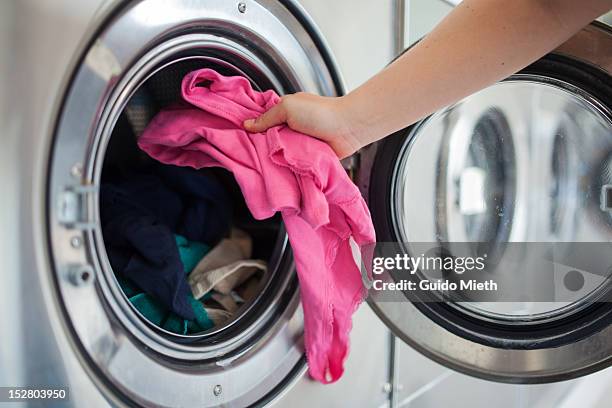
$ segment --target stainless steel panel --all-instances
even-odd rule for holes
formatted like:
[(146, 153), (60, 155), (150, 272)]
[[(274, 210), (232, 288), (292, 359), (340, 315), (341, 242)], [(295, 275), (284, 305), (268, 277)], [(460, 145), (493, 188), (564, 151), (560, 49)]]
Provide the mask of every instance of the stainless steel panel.
[(446, 380), (451, 371), (445, 367), (424, 356), (412, 348), (397, 337), (395, 344), (395, 363), (396, 367), (394, 371), (393, 385), (394, 389), (393, 399), (394, 407), (401, 406), (402, 401), (409, 401), (424, 393), (436, 388), (438, 384)]
[(74, 54), (101, 5), (100, 1), (18, 1), (0, 3), (0, 14), (12, 23), (3, 27), (7, 30), (1, 60), (7, 72), (2, 94), (4, 102), (2, 125), (2, 210), (0, 214), (3, 229), (1, 265), (2, 281), (0, 296), (4, 308), (12, 312), (0, 321), (2, 337), (2, 350), (0, 363), (3, 385), (25, 386), (30, 385), (68, 386), (72, 390), (70, 404), (76, 406), (107, 406), (106, 402), (93, 385), (73, 351), (73, 346), (63, 334), (64, 330), (48, 273), (49, 263), (44, 245), (44, 187), (49, 135), (61, 88), (65, 82)]
[(433, 383), (399, 401), (396, 407), (409, 408), (433, 408), (469, 404), (470, 408), (487, 408), (493, 406), (497, 408), (557, 408), (590, 407), (606, 406), (600, 404), (604, 402), (612, 376), (610, 369), (581, 379), (561, 383), (542, 385), (516, 385), (491, 382), (451, 372), (440, 377)]
[(452, 10), (454, 6), (451, 2), (442, 0), (407, 0), (407, 21), (405, 25), (405, 45), (408, 46), (419, 40), (435, 27), (444, 17), (448, 13)]
[(323, 386), (311, 380), (306, 376), (282, 397), (277, 402), (274, 406), (292, 408), (324, 407), (328, 408), (343, 407), (367, 408), (376, 407), (386, 404), (388, 397), (388, 388), (387, 384), (389, 368), (389, 335), (386, 328), (365, 303), (354, 316), (353, 321), (354, 326), (351, 334), (350, 353), (345, 363), (345, 372), (342, 378), (335, 383)]
[[(45, 183), (49, 142), (62, 93), (73, 70), (80, 43), (89, 38), (108, 9), (99, 2), (22, 1), (1, 3), (0, 15), (13, 23), (3, 25), (3, 37), (2, 60), (3, 78), (11, 78), (3, 87), (2, 104), (3, 141), (6, 147), (2, 151), (2, 193), (7, 197), (2, 201), (2, 271), (10, 271), (4, 274), (0, 291), (3, 309), (12, 311), (10, 318), (6, 314), (0, 322), (0, 329), (3, 334), (0, 355), (0, 377), (3, 385), (25, 386), (29, 385), (66, 386), (70, 388), (71, 400), (64, 405), (83, 406), (109, 406), (100, 390), (105, 385), (91, 381), (95, 374), (88, 371), (88, 365), (78, 359), (77, 346), (68, 335), (69, 328), (59, 317), (62, 313), (49, 273), (50, 261), (47, 257), (45, 222)], [(125, 367), (122, 375), (130, 375), (131, 367)], [(317, 69), (312, 72), (313, 76), (324, 73)], [(105, 72), (112, 72), (115, 67), (107, 66)], [(120, 401), (112, 401), (112, 405), (120, 405)]]
[(384, 67), (394, 57), (393, 42), (394, 44), (393, 23), (394, 0), (353, 0), (328, 1), (314, 0), (301, 0), (300, 2), (306, 10), (313, 18), (327, 40), (338, 63), (348, 91), (355, 88)]

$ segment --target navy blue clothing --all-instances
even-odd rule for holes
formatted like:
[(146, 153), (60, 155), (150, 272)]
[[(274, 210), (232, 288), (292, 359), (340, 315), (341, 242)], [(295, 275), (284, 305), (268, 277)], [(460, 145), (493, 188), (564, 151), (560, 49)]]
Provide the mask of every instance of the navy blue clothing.
[(195, 319), (194, 313), (188, 298), (191, 291), (184, 272), (174, 234), (180, 234), (192, 241), (203, 242), (212, 247), (226, 234), (229, 228), (231, 215), (231, 200), (222, 185), (211, 174), (184, 167), (157, 165), (139, 173), (129, 173), (111, 182), (102, 184), (100, 194), (100, 208), (103, 234), (109, 259), (115, 273), (127, 277), (144, 291), (157, 299), (170, 309), (185, 319)]

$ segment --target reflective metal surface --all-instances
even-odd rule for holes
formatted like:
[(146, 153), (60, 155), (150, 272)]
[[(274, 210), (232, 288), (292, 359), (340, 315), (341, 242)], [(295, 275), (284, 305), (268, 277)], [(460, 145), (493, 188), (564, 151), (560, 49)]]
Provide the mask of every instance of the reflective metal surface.
[[(107, 407), (127, 405), (118, 392), (91, 363), (69, 324), (55, 285), (46, 232), (48, 161), (57, 118), (62, 106), (63, 97), (84, 52), (108, 20), (116, 17), (116, 7), (127, 2), (99, 0), (21, 0), (0, 2), (1, 42), (2, 63), (0, 69), (4, 80), (0, 120), (3, 124), (3, 147), (0, 151), (2, 227), (0, 255), (3, 274), (0, 289), (0, 303), (12, 312), (0, 317), (0, 383), (11, 385), (43, 384), (69, 387), (71, 392), (67, 406)], [(317, 0), (302, 0), (304, 5), (322, 27), (339, 59), (350, 86), (354, 87), (383, 67), (392, 56), (390, 6), (387, 2), (351, 1), (321, 2)], [(383, 406), (390, 388), (382, 381), (385, 373), (380, 371), (387, 352), (381, 339), (382, 325), (356, 316), (353, 334), (359, 338), (351, 340), (352, 352), (344, 378), (332, 386), (322, 387), (304, 378), (282, 399), (275, 406), (305, 407), (314, 405), (341, 406), (348, 395), (354, 406)], [(436, 358), (472, 374), (477, 373), (490, 378), (487, 367), (515, 375), (528, 367), (545, 369), (556, 359), (551, 352), (541, 357), (535, 352), (513, 359), (507, 354), (497, 354), (489, 348), (479, 357), (473, 348), (460, 358), (445, 330), (422, 330), (414, 345), (422, 344), (443, 352)], [(457, 402), (457, 388), (470, 391), (470, 396), (491, 388), (489, 383), (463, 383), (458, 386), (432, 381), (421, 370), (424, 359), (409, 359), (401, 363), (406, 378), (422, 380), (423, 384), (403, 387), (409, 406), (438, 406), (439, 396), (448, 396), (451, 402)], [(601, 53), (611, 47), (596, 34), (586, 43), (576, 42), (571, 55), (579, 51), (609, 62), (610, 53)], [(608, 330), (598, 344), (594, 341), (584, 347), (585, 352), (597, 357), (592, 351), (609, 342), (611, 334)], [(132, 43), (130, 36), (147, 39), (129, 27), (114, 43)], [(232, 391), (223, 385), (220, 389), (197, 389), (204, 401), (218, 390), (222, 396)], [(420, 325), (424, 316), (417, 311), (401, 315)], [(71, 255), (73, 242), (79, 248), (79, 240), (72, 236), (63, 251)], [(514, 386), (504, 389), (519, 399), (522, 406), (526, 402)], [(71, 161), (66, 167), (77, 178), (81, 168)], [(411, 14), (420, 24), (424, 10), (411, 8)], [(579, 356), (576, 366), (588, 367), (590, 363)], [(483, 407), (494, 394), (499, 397), (502, 392), (481, 397)], [(299, 333), (299, 315), (295, 327), (288, 329), (288, 333)], [(219, 378), (227, 379), (224, 369), (219, 367)], [(364, 154), (362, 165), (367, 169), (368, 157)], [(364, 60), (361, 49), (368, 49), (368, 58)], [(556, 379), (563, 377), (562, 369), (557, 369)], [(127, 366), (124, 375), (133, 373), (132, 367)], [(562, 383), (563, 390), (570, 388), (572, 383)], [(404, 355), (412, 354), (412, 348), (406, 347)], [(167, 381), (162, 388), (169, 389), (173, 384)], [(246, 1), (246, 11), (250, 10), (252, 2)], [(405, 333), (410, 334), (410, 326), (404, 325)], [(439, 343), (447, 343), (445, 350), (439, 347)], [(100, 84), (93, 82), (91, 87), (98, 89)], [(511, 402), (505, 401), (499, 405), (510, 406)], [(574, 349), (578, 357), (583, 349)], [(149, 382), (142, 387), (154, 388)], [(364, 382), (364, 371), (370, 377)], [(433, 6), (436, 2), (421, 2)], [(122, 341), (134, 341), (130, 336)], [(475, 370), (466, 369), (477, 364)], [(148, 401), (137, 401), (144, 406)], [(143, 16), (142, 22), (152, 16)], [(558, 361), (567, 359), (558, 355)]]
[(23, 386), (34, 384), (44, 384), (50, 386), (66, 386), (74, 391), (68, 404), (75, 406), (108, 406), (110, 402), (97, 388), (89, 378), (87, 366), (83, 364), (76, 345), (69, 336), (51, 274), (46, 232), (45, 197), (49, 148), (61, 96), (69, 80), (69, 74), (76, 62), (76, 52), (84, 45), (83, 38), (92, 36), (95, 27), (105, 19), (109, 10), (99, 1), (84, 1), (76, 3), (67, 1), (46, 2), (27, 0), (16, 2), (1, 2), (0, 7), (6, 33), (1, 36), (9, 47), (0, 49), (3, 68), (7, 70), (9, 80), (3, 81), (2, 123), (5, 130), (1, 152), (3, 165), (1, 186), (3, 195), (1, 216), (3, 228), (2, 284), (0, 290), (3, 307), (14, 311), (8, 319), (0, 318), (0, 330), (2, 337), (0, 371), (4, 384)]
[[(59, 293), (71, 327), (88, 360), (99, 373), (98, 381), (108, 381), (118, 393), (140, 404), (170, 406), (246, 406), (265, 398), (288, 378), (299, 375), (303, 356), (300, 339), (302, 327), (294, 276), (291, 272), (291, 260), (283, 253), (287, 240), (280, 240), (276, 258), (271, 264), (278, 273), (273, 292), (264, 292), (261, 300), (266, 306), (226, 327), (223, 331), (187, 344), (153, 328), (131, 311), (114, 278), (105, 253), (99, 223), (97, 192), (104, 157), (111, 132), (128, 99), (145, 80), (159, 70), (187, 58), (198, 58), (205, 66), (222, 64), (233, 73), (245, 74), (259, 87), (273, 87), (280, 93), (302, 90), (330, 95), (342, 92), (329, 59), (307, 29), (287, 8), (275, 1), (249, 2), (242, 8), (231, 2), (210, 0), (174, 2), (171, 8), (163, 2), (152, 0), (132, 3), (118, 13), (97, 36), (86, 52), (70, 84), (55, 136), (49, 180), (49, 222), (50, 242)], [(75, 274), (82, 277), (86, 269), (89, 283), (76, 285)]]
[[(414, 129), (398, 159), (393, 192), (396, 232), (402, 242), (480, 242), (493, 243), (488, 252), (500, 253), (495, 262), (504, 262), (506, 256), (517, 256), (505, 252), (506, 242), (566, 242), (567, 251), (572, 251), (572, 242), (609, 242), (612, 238), (612, 213), (606, 209), (600, 192), (612, 183), (610, 168), (612, 157), (612, 113), (598, 102), (566, 83), (549, 78), (527, 75), (516, 75), (507, 80), (483, 90), (448, 108), (436, 113)], [(462, 306), (479, 313), (501, 317), (551, 316), (566, 308), (569, 303), (550, 303), (535, 299), (528, 303), (463, 303)], [(514, 287), (517, 292), (537, 283), (529, 264), (532, 254), (528, 246), (523, 253), (523, 262), (514, 261), (512, 266), (498, 271), (502, 274), (490, 277), (504, 287)], [(583, 291), (577, 291), (570, 304), (575, 310), (586, 300)]]
[[(154, 378), (159, 378), (155, 364), (167, 364), (168, 360), (122, 329), (124, 322), (114, 319), (119, 340), (132, 346), (122, 346), (122, 355), (107, 353), (108, 361), (133, 358), (133, 354), (150, 352), (150, 363), (141, 368), (128, 364), (116, 364), (114, 373), (138, 382), (141, 390), (155, 398), (161, 393), (168, 394), (157, 402), (144, 399), (135, 402), (124, 399), (122, 390), (113, 385), (89, 358), (67, 318), (64, 301), (59, 295), (52, 263), (47, 226), (48, 203), (49, 161), (58, 118), (64, 106), (65, 97), (86, 50), (109, 23), (120, 19), (119, 10), (138, 1), (108, 0), (21, 0), (0, 2), (0, 54), (3, 90), (0, 106), (0, 121), (3, 125), (0, 171), (2, 178), (0, 257), (2, 280), (0, 287), (0, 305), (11, 312), (0, 317), (0, 384), (19, 386), (43, 385), (69, 388), (70, 400), (53, 405), (71, 407), (145, 406), (180, 405), (186, 398), (175, 394), (175, 379), (169, 371), (161, 386), (148, 377), (133, 378), (137, 373), (149, 369)], [(310, 90), (324, 92), (339, 85), (326, 83), (327, 73), (338, 69), (327, 55), (325, 66), (316, 66), (319, 56), (326, 48), (310, 18), (302, 12), (302, 4), (323, 29), (342, 65), (350, 86), (356, 86), (384, 66), (391, 57), (391, 6), (385, 2), (375, 4), (366, 0), (325, 2), (318, 0), (263, 2), (246, 0), (242, 19), (237, 2), (221, 2), (229, 14), (235, 8), (234, 22), (246, 21), (254, 16), (250, 11), (269, 6), (274, 17), (263, 32), (266, 36), (248, 49), (270, 65), (267, 50), (260, 49), (278, 41), (299, 41), (314, 68), (303, 79), (302, 51), (287, 53), (296, 65), (297, 84), (307, 83)], [(336, 384), (324, 387), (297, 372), (292, 383), (281, 384), (285, 397), (274, 403), (275, 395), (256, 404), (294, 407), (343, 405), (348, 391), (353, 406), (371, 407), (383, 404), (389, 398), (385, 388), (388, 358), (386, 339), (388, 331), (365, 305), (355, 316), (351, 341), (352, 351), (344, 377)], [(124, 51), (114, 54), (119, 65), (113, 63), (113, 55), (102, 51), (90, 57), (99, 63), (100, 80), (92, 73), (85, 96), (116, 85), (123, 70), (163, 40), (175, 37), (169, 24), (155, 31), (145, 27), (159, 25), (159, 17), (142, 14), (110, 42), (114, 48), (125, 46)], [(72, 144), (78, 145), (74, 151), (83, 156), (65, 160), (67, 183), (78, 185), (85, 169), (83, 146), (93, 133), (87, 118), (102, 115), (103, 102), (98, 110), (90, 109), (92, 100), (81, 100), (82, 121), (75, 120), (74, 139), (63, 147), (67, 152)], [(241, 379), (226, 367), (217, 366), (215, 374), (220, 382), (202, 381), (194, 391), (201, 403), (237, 400), (240, 389), (235, 384)], [(155, 1), (164, 10), (158, 15), (178, 22), (183, 17), (188, 29), (180, 35), (202, 33), (201, 14), (220, 15), (209, 7), (197, 8), (201, 1)], [(94, 207), (80, 206), (92, 191), (85, 188), (66, 195), (65, 220), (89, 222), (88, 210), (95, 216)], [(57, 238), (62, 247), (55, 255), (76, 257), (79, 267), (87, 242), (77, 232)], [(283, 316), (277, 326), (287, 325), (275, 333), (287, 344), (299, 344), (302, 330), (299, 311), (288, 322)], [(184, 374), (181, 378), (193, 381), (206, 362), (190, 362), (180, 367)], [(249, 364), (247, 381), (255, 382), (268, 367)], [(279, 357), (283, 352), (283, 345), (271, 352), (270, 341), (260, 338), (262, 352)], [(82, 282), (78, 268), (68, 267), (65, 282)], [(169, 8), (188, 3), (198, 10), (178, 14)], [(81, 287), (86, 291), (105, 283), (96, 277)], [(371, 50), (366, 61), (354, 47), (355, 42)], [(285, 19), (288, 9), (308, 34)], [(250, 32), (237, 31), (234, 39), (253, 39)], [(281, 21), (290, 25), (285, 31), (274, 28)], [(277, 379), (270, 379), (270, 383), (261, 380), (262, 392)], [(139, 46), (143, 53), (130, 53), (127, 48)], [(103, 356), (106, 342), (99, 342), (97, 348)], [(240, 358), (233, 363), (247, 365)], [(274, 57), (284, 64), (285, 57)], [(269, 364), (280, 364), (280, 357)], [(92, 70), (99, 64), (87, 64)]]
[[(182, 64), (188, 63), (195, 68), (210, 67), (231, 75), (242, 75), (252, 80), (256, 87), (265, 86), (282, 90), (282, 86), (261, 60), (236, 44), (204, 34), (190, 34), (171, 39), (148, 53), (124, 76), (124, 80), (117, 85), (117, 96), (108, 103), (108, 116), (100, 121), (105, 124), (96, 138), (90, 163), (94, 181), (92, 185), (99, 186), (105, 157), (109, 141), (119, 116), (134, 93), (149, 79), (166, 70), (175, 70), (171, 73), (179, 78), (164, 78), (168, 82), (172, 81), (179, 90), (181, 77), (186, 73), (178, 67)], [(104, 249), (105, 245), (99, 224), (95, 224), (91, 227), (94, 232), (94, 259), (100, 260), (99, 267), (103, 272), (99, 283), (107, 301), (128, 330), (150, 348), (174, 357), (197, 361), (207, 358), (206, 351), (211, 346), (200, 348), (201, 354), (197, 353), (192, 344), (184, 346), (174, 344), (172, 337), (178, 337), (184, 340), (205, 340), (200, 336), (180, 336), (157, 327), (152, 331), (147, 321), (140, 319), (134, 319), (134, 309), (123, 295), (112, 270)], [(278, 239), (273, 256), (269, 261), (269, 268), (276, 287), (272, 289), (269, 280), (267, 287), (258, 296), (260, 303), (267, 303), (267, 308), (260, 307), (257, 312), (259, 323), (234, 328), (233, 334), (224, 340), (219, 336), (214, 336), (223, 329), (216, 328), (205, 334), (209, 342), (214, 345), (215, 355), (225, 354), (229, 351), (222, 348), (229, 342), (235, 350), (253, 334), (254, 327), (263, 326), (272, 313), (277, 303), (281, 305), (280, 297), (291, 285), (295, 286), (286, 236), (283, 231)], [(157, 342), (150, 340), (155, 337), (155, 330), (161, 331), (171, 339), (159, 338)], [(237, 55), (242, 63), (241, 68), (227, 62)], [(222, 328), (226, 330), (238, 324), (238, 318), (234, 318)], [(93, 201), (93, 213), (99, 215), (98, 200)], [(220, 59), (204, 55), (214, 49), (215, 54), (226, 59)], [(243, 310), (240, 314), (246, 314), (250, 310)]]
[[(594, 83), (573, 83), (569, 75), (567, 80), (537, 72), (541, 65), (473, 95), (414, 126), (403, 137), (403, 146), (389, 140), (367, 148), (361, 156), (359, 185), (369, 202), (382, 236), (404, 242), (495, 242), (502, 248), (505, 242), (611, 242), (612, 222), (608, 209), (609, 155), (612, 150), (612, 117), (609, 107), (591, 93)], [(384, 301), (374, 293), (369, 302), (376, 312), (400, 338), (432, 359), (465, 373), (493, 380), (529, 383), (555, 381), (576, 377), (610, 365), (612, 361), (612, 328), (609, 321), (591, 332), (570, 340), (525, 344), (520, 347), (488, 327), (492, 318), (525, 327), (531, 320), (540, 322), (577, 315), (582, 308), (594, 305), (589, 295), (564, 303), (454, 303), (442, 314), (431, 314), (428, 308), (405, 302)], [(610, 30), (600, 25), (588, 26), (559, 49), (558, 54), (581, 63), (589, 62), (600, 74), (609, 79), (604, 45), (610, 44)], [(502, 279), (529, 282), (530, 276), (519, 268), (505, 273)], [(564, 322), (556, 336), (572, 333), (576, 328)], [(389, 198), (386, 204), (380, 196), (386, 187)], [(389, 187), (380, 182), (386, 175), (390, 181)], [(387, 164), (392, 153), (394, 162)]]

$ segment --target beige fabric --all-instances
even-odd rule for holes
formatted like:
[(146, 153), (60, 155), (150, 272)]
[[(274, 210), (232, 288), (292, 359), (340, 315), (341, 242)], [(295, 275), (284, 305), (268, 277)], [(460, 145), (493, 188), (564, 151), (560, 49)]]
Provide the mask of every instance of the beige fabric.
[(252, 252), (252, 241), (249, 235), (243, 231), (233, 228), (229, 238), (224, 239), (207, 254), (196, 266), (189, 276), (188, 280), (194, 297), (198, 300), (213, 289), (223, 294), (228, 294), (237, 286), (244, 282), (258, 270), (266, 271), (267, 267), (265, 261), (248, 259)]
[(233, 313), (225, 310), (213, 308), (205, 308), (209, 318), (211, 319), (215, 326), (219, 326), (223, 324), (227, 321), (232, 317)]
[(195, 269), (190, 276), (189, 282), (194, 296), (198, 300), (213, 289), (218, 292), (227, 295), (237, 286), (244, 282), (254, 273), (259, 270), (265, 271), (267, 267), (265, 261), (253, 260), (246, 260), (232, 263), (223, 267), (211, 270), (204, 270), (194, 277)]
[(245, 283), (241, 285), (238, 291), (239, 295), (244, 299), (244, 302), (248, 302), (255, 298), (260, 291), (260, 287), (261, 279), (255, 276), (251, 276)]
[(232, 314), (238, 310), (239, 306), (236, 302), (231, 295), (226, 295), (219, 293), (213, 293), (210, 297), (226, 310)]

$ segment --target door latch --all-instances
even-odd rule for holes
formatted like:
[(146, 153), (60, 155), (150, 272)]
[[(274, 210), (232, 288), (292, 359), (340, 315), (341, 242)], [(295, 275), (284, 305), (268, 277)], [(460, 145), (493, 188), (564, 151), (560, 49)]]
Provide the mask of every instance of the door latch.
[(612, 185), (608, 184), (602, 186), (601, 190), (600, 199), (600, 207), (602, 211), (608, 212), (612, 212)]
[(59, 223), (69, 228), (84, 230), (92, 229), (95, 225), (95, 219), (90, 205), (91, 201), (89, 197), (98, 193), (98, 185), (75, 185), (69, 186), (59, 193), (57, 203), (57, 216)]

